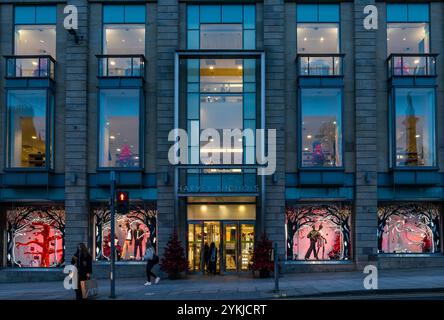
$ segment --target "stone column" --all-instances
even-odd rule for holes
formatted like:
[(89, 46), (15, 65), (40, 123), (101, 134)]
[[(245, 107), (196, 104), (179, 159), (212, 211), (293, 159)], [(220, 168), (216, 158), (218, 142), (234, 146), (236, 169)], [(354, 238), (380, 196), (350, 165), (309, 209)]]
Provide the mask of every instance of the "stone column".
[(355, 93), (356, 123), (355, 131), (356, 143), (356, 176), (354, 222), (354, 237), (355, 247), (354, 256), (358, 268), (362, 268), (372, 260), (372, 256), (376, 254), (377, 248), (376, 232), (377, 228), (377, 158), (376, 147), (377, 143), (376, 106), (376, 30), (365, 30), (363, 23), (365, 16), (363, 12), (366, 5), (374, 5), (375, 1), (367, 0), (355, 0), (354, 5), (354, 40), (355, 62)]
[[(158, 228), (158, 246), (161, 254), (174, 228), (177, 224), (175, 211), (174, 172), (172, 165), (168, 162), (168, 151), (171, 145), (168, 139), (168, 132), (174, 128), (174, 64), (175, 50), (178, 49), (179, 39), (179, 7), (178, 0), (159, 0), (157, 3), (157, 62), (157, 102), (157, 156), (156, 160), (157, 176), (157, 186)], [(169, 182), (165, 184), (165, 174), (169, 173)]]
[(88, 100), (87, 96), (88, 64), (88, 0), (70, 0), (67, 4), (76, 6), (78, 10), (78, 27), (77, 34), (83, 37), (79, 43), (75, 43), (73, 35), (67, 35), (66, 48), (66, 60), (65, 79), (66, 90), (65, 113), (65, 201), (66, 223), (66, 249), (65, 256), (68, 260), (75, 251), (78, 242), (84, 242), (91, 246), (89, 242), (89, 211), (87, 165), (88, 154), (87, 149), (87, 120)]
[(285, 76), (285, 5), (284, 0), (264, 0), (263, 7), (263, 44), (266, 56), (266, 79), (265, 83), (266, 95), (265, 107), (266, 113), (266, 129), (276, 129), (276, 172), (277, 182), (273, 182), (272, 176), (267, 176), (266, 181), (265, 208), (262, 208), (260, 214), (264, 215), (262, 220), (264, 224), (263, 228), (266, 232), (270, 240), (278, 243), (279, 255), (285, 255), (285, 233), (284, 225), (285, 203), (285, 135), (284, 131), (285, 123), (285, 89), (286, 85)]

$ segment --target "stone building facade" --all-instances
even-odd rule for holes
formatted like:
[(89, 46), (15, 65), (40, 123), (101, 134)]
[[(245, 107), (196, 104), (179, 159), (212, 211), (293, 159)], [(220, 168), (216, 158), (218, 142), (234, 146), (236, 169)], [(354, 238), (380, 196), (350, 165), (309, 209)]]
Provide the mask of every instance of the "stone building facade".
[[(383, 268), (443, 265), (442, 215), (444, 195), (443, 114), (443, 44), (444, 4), (438, 1), (316, 1), (252, 0), (244, 1), (156, 0), (1, 0), (0, 5), (0, 88), (0, 241), (0, 263), (4, 272), (26, 273), (30, 268), (57, 269), (74, 253), (79, 242), (87, 243), (93, 254), (96, 268), (105, 275), (109, 259), (109, 201), (110, 171), (116, 171), (117, 188), (129, 192), (131, 203), (129, 215), (118, 215), (116, 223), (119, 268), (130, 271), (142, 267), (141, 253), (150, 240), (161, 254), (172, 233), (177, 230), (187, 255), (190, 273), (202, 272), (206, 265), (201, 261), (206, 245), (214, 242), (219, 251), (217, 269), (219, 273), (248, 272), (253, 248), (264, 233), (277, 245), (284, 272), (358, 270), (371, 263)], [(241, 146), (224, 148), (222, 152), (241, 155), (242, 162), (226, 166), (215, 162), (216, 150), (201, 141), (186, 148), (191, 164), (171, 164), (167, 155), (174, 142), (167, 137), (174, 128), (190, 129), (193, 122), (201, 129), (276, 129), (276, 169), (273, 175), (258, 176), (259, 164), (246, 156), (258, 148), (258, 140), (241, 139)], [(78, 12), (78, 30), (64, 29), (65, 6), (74, 5)], [(365, 6), (377, 7), (378, 29), (367, 30), (363, 24)], [(213, 155), (204, 161), (195, 161), (205, 150)]]

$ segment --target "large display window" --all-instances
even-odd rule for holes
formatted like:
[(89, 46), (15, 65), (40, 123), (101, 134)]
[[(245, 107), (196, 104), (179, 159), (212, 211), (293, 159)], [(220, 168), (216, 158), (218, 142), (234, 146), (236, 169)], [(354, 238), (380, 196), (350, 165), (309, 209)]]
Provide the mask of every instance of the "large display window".
[[(156, 249), (157, 247), (157, 210), (155, 205), (131, 205), (129, 213), (125, 215), (116, 214), (115, 225), (115, 236), (116, 256), (118, 261), (142, 260), (146, 249), (147, 240), (151, 242)], [(95, 254), (95, 259), (100, 260), (109, 261), (111, 252), (111, 225), (110, 212), (109, 207), (98, 207), (93, 210), (94, 218)]]
[(441, 219), (439, 206), (435, 204), (408, 203), (404, 204), (395, 204), (391, 203), (378, 206), (378, 253), (436, 253), (440, 252), (440, 227)]
[(345, 260), (350, 259), (351, 240), (350, 235), (351, 205), (347, 204), (306, 204), (302, 205), (287, 206), (285, 218), (286, 236), (286, 244), (287, 260)]
[(63, 207), (55, 207), (57, 206), (46, 207), (22, 206), (7, 211), (6, 231), (7, 237), (7, 262), (8, 266), (17, 267), (57, 267), (64, 263), (65, 235), (65, 212)]

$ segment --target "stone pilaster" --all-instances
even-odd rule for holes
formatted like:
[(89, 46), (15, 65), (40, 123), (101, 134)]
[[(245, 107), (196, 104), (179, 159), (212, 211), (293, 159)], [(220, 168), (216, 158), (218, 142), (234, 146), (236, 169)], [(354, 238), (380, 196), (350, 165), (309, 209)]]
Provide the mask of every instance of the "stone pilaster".
[[(158, 247), (162, 252), (175, 226), (175, 208), (174, 175), (173, 167), (168, 160), (168, 151), (171, 145), (168, 139), (168, 132), (174, 128), (174, 55), (179, 43), (179, 7), (178, 0), (159, 0), (157, 4), (157, 62), (157, 89), (157, 164), (156, 164), (158, 180), (157, 185), (157, 190), (158, 198), (157, 202), (158, 212)], [(167, 185), (164, 179), (166, 172), (169, 176)]]
[[(66, 43), (66, 58), (65, 83), (66, 89), (65, 112), (65, 134), (64, 138), (65, 148), (65, 200), (66, 222), (66, 249), (65, 256), (69, 259), (76, 249), (77, 243), (84, 242), (88, 244), (89, 234), (89, 212), (87, 166), (88, 153), (87, 148), (87, 121), (88, 99), (87, 89), (88, 73), (88, 0), (69, 0), (68, 4), (75, 5), (78, 10), (78, 34), (84, 37), (77, 45), (73, 36), (68, 35)], [(76, 66), (74, 69), (69, 66)]]
[(356, 142), (356, 177), (354, 221), (354, 239), (355, 247), (354, 256), (358, 268), (365, 266), (376, 252), (377, 248), (376, 230), (377, 226), (377, 157), (376, 146), (377, 142), (376, 109), (376, 30), (366, 30), (363, 25), (364, 17), (363, 9), (366, 5), (375, 4), (373, 0), (355, 0), (354, 5), (354, 36), (355, 66), (355, 96), (356, 118), (355, 132)]
[(266, 129), (276, 129), (276, 161), (277, 165), (276, 170), (277, 182), (273, 182), (271, 175), (266, 177), (266, 184), (265, 206), (260, 214), (264, 215), (263, 219), (264, 229), (271, 240), (278, 243), (280, 256), (285, 254), (285, 238), (284, 225), (285, 203), (285, 136), (284, 132), (285, 122), (285, 15), (285, 5), (284, 0), (264, 0), (263, 7), (263, 44), (266, 56), (266, 81), (265, 85), (266, 93)]

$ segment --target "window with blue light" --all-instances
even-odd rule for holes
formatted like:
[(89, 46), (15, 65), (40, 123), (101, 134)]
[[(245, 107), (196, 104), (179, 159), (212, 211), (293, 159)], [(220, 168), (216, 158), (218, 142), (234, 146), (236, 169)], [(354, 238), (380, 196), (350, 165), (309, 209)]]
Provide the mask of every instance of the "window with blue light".
[(14, 12), (14, 20), (15, 24), (56, 24), (56, 6), (16, 6)]
[(297, 23), (307, 22), (311, 23), (322, 22), (340, 22), (340, 6), (337, 4), (298, 4), (297, 7)]
[(145, 5), (103, 5), (103, 23), (145, 23), (146, 19), (145, 9)]
[(302, 122), (301, 131), (301, 143), (302, 167), (342, 167), (342, 92), (341, 88), (321, 89), (304, 89), (300, 90), (301, 118)]
[(436, 157), (435, 126), (435, 88), (394, 88), (394, 109), (395, 143), (396, 157), (395, 162), (397, 167), (415, 166), (434, 166)]
[(53, 120), (50, 118), (53, 113), (54, 103), (53, 95), (50, 91), (42, 89), (43, 90), (8, 90), (6, 99), (8, 114), (7, 122), (8, 132), (8, 158), (7, 166), (10, 168), (39, 168), (52, 167), (53, 162), (51, 153), (53, 140)]
[(104, 89), (100, 90), (99, 127), (99, 167), (135, 168), (140, 166), (140, 99), (141, 94), (139, 89)]
[(187, 8), (187, 45), (188, 49), (255, 49), (256, 45), (256, 14), (254, 5), (189, 5)]
[[(14, 12), (15, 29), (14, 38), (14, 51), (15, 55), (39, 56), (44, 55), (49, 55), (56, 58), (56, 6), (16, 6)], [(38, 67), (35, 66), (35, 62), (28, 59), (23, 61), (19, 61), (20, 65), (24, 73), (31, 73), (38, 71)]]
[[(417, 53), (423, 54), (426, 53), (430, 53), (430, 39), (429, 8), (429, 4), (387, 4), (387, 50), (388, 54)], [(406, 67), (411, 67), (414, 65), (409, 65)]]
[[(141, 5), (103, 5), (103, 54), (108, 55), (145, 55), (145, 35), (146, 31), (145, 24), (145, 6)], [(115, 57), (103, 61), (102, 69), (107, 71), (109, 76), (128, 76), (141, 73), (142, 68), (140, 60), (127, 56)]]

